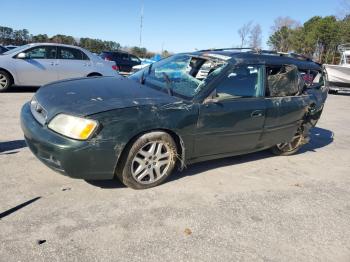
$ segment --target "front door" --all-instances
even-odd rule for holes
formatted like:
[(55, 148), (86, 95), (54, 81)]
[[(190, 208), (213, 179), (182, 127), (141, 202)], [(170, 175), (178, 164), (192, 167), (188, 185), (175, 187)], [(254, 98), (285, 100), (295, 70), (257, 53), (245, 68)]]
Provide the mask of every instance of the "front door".
[(47, 83), (58, 80), (58, 74), (55, 66), (57, 62), (56, 56), (57, 52), (56, 46), (39, 46), (31, 48), (25, 51), (26, 57), (22, 59), (20, 58), (15, 58), (14, 61), (17, 74), (18, 83), (21, 85), (34, 86), (40, 86)]
[(217, 96), (215, 101), (204, 103), (200, 105), (200, 109), (195, 140), (195, 157), (244, 152), (251, 151), (257, 147), (263, 130), (265, 115), (264, 82), (264, 67), (259, 65), (245, 65), (232, 68), (220, 82), (217, 86), (216, 90)]

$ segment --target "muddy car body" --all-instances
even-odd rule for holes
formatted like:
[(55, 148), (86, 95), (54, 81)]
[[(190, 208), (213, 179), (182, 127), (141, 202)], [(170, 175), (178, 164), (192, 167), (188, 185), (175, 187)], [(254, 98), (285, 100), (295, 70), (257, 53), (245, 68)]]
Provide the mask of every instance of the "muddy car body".
[[(244, 154), (271, 148), (275, 154), (286, 155), (296, 152), (308, 139), (308, 131), (315, 125), (321, 114), (327, 95), (327, 89), (324, 85), (322, 67), (316, 63), (285, 56), (248, 52), (244, 53), (224, 50), (209, 50), (192, 53), (180, 54), (160, 61), (136, 73), (128, 78), (102, 77), (62, 81), (41, 87), (31, 101), (24, 105), (21, 114), (21, 122), (26, 140), (31, 150), (40, 160), (53, 169), (71, 177), (87, 179), (111, 179), (117, 176), (125, 185), (138, 189), (151, 187), (162, 183), (177, 165), (180, 169), (191, 163), (212, 159)], [(278, 76), (286, 65), (290, 66), (294, 76), (293, 82), (298, 88), (294, 94), (271, 96), (268, 91), (272, 76)], [(196, 80), (196, 75), (208, 60), (215, 65), (204, 80)], [(307, 84), (302, 82), (300, 72), (314, 76), (315, 82)], [(297, 77), (293, 68), (299, 71)]]

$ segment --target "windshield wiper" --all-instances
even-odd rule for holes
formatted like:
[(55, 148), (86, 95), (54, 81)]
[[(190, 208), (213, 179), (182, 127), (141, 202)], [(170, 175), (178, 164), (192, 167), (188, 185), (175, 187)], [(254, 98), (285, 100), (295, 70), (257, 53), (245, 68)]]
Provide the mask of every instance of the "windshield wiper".
[(152, 62), (149, 66), (148, 71), (148, 75), (150, 75), (153, 63), (152, 65)]
[(140, 80), (140, 84), (143, 85), (145, 84), (145, 74), (143, 70)]
[[(140, 84), (144, 85), (145, 83), (146, 78), (145, 74), (146, 68), (145, 68), (142, 73), (140, 80), (139, 79)], [(147, 74), (150, 75), (152, 67), (152, 65), (151, 63), (148, 67)]]
[(173, 96), (173, 93), (171, 85), (171, 81), (168, 75), (164, 72), (162, 72), (164, 79), (165, 79), (168, 92), (169, 95), (172, 96)]

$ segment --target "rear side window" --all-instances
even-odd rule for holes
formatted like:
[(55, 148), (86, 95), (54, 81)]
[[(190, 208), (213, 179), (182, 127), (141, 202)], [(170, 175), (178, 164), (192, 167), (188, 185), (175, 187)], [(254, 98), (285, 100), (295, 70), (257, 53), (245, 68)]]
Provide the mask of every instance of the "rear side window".
[(130, 60), (134, 62), (140, 62), (139, 58), (135, 57), (137, 56), (130, 55)]
[[(266, 96), (271, 97), (276, 97), (295, 96), (301, 94), (302, 90), (305, 85), (305, 82), (302, 75), (298, 70), (298, 68), (294, 65), (283, 65), (279, 66), (272, 66), (267, 67), (267, 81)], [(310, 76), (305, 76), (306, 79)]]
[(59, 46), (58, 59), (71, 60), (86, 60), (89, 58), (84, 53), (79, 50), (74, 48), (60, 47)]
[(129, 61), (129, 54), (125, 53), (118, 53), (117, 55), (118, 59), (125, 61)]
[(241, 65), (233, 68), (226, 73), (225, 77), (221, 80), (216, 89), (217, 95), (219, 100), (241, 97), (259, 97), (263, 96), (264, 90), (264, 67), (259, 65)]

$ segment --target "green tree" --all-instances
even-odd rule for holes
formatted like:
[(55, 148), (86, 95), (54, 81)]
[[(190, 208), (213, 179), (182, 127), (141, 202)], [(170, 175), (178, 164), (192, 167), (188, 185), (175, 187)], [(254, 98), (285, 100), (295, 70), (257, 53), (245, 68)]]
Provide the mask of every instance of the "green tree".
[(76, 41), (73, 36), (70, 36), (58, 34), (54, 36), (49, 39), (50, 42), (62, 44), (75, 45), (77, 44)]
[(13, 37), (13, 30), (12, 28), (0, 26), (0, 43), (1, 43), (5, 45), (11, 44)]
[(134, 46), (134, 48), (133, 46), (130, 50), (130, 53), (139, 57), (144, 58), (145, 58), (147, 53), (147, 49), (146, 48), (142, 48)]
[(15, 45), (23, 45), (28, 43), (29, 41), (29, 31), (27, 29), (23, 29), (21, 30), (17, 30), (13, 31), (12, 38), (12, 43)]
[(292, 39), (292, 29), (291, 29), (286, 26), (282, 26), (280, 29), (275, 32), (269, 37), (268, 44), (273, 50), (280, 52), (286, 52), (290, 51), (291, 47)]
[(42, 43), (49, 42), (49, 37), (45, 34), (40, 34), (36, 35), (32, 36), (32, 37), (31, 41), (35, 43)]

